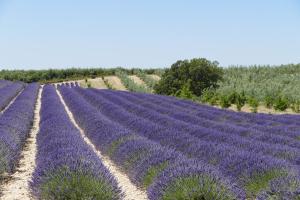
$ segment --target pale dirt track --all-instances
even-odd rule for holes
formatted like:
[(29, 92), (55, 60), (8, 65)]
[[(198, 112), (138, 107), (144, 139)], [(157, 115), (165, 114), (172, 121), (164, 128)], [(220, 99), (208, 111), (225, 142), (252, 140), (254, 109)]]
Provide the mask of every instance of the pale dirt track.
[(125, 195), (125, 200), (148, 200), (146, 192), (139, 189), (133, 184), (127, 176), (127, 175), (120, 171), (109, 158), (103, 155), (93, 144), (85, 135), (84, 131), (82, 130), (76, 122), (73, 116), (73, 115), (65, 103), (59, 91), (57, 89), (57, 92), (64, 106), (66, 111), (68, 114), (70, 119), (75, 126), (80, 132), (84, 140), (93, 150), (98, 156), (101, 160), (104, 166), (109, 169), (109, 170), (113, 176), (114, 176)]
[(2, 197), (1, 195), (1, 200), (26, 200), (33, 199), (30, 193), (29, 182), (32, 178), (32, 174), (35, 168), (35, 158), (37, 150), (36, 141), (36, 137), (39, 130), (40, 114), (39, 114), (41, 106), (41, 97), (42, 87), (39, 90), (37, 101), (35, 106), (33, 126), (32, 127), (29, 136), (26, 141), (23, 151), (21, 153), (21, 158), (19, 162), (15, 173), (11, 175), (11, 176), (7, 182), (3, 184), (2, 188), (3, 192)]
[(131, 75), (127, 77), (131, 78), (130, 79), (134, 81), (137, 85), (141, 85), (146, 86), (145, 82), (138, 77), (139, 76), (133, 75)]

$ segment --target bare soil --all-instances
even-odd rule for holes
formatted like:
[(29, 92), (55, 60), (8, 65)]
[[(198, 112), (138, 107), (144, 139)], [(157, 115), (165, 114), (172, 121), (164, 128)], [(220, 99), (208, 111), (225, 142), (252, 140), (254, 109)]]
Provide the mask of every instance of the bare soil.
[(89, 79), (87, 80), (91, 83), (91, 87), (98, 89), (107, 89), (107, 87), (102, 79), (103, 78), (97, 78), (93, 79)]
[(132, 75), (128, 76), (130, 79), (134, 81), (137, 85), (141, 85), (146, 86), (145, 82), (137, 76), (135, 75)]
[(121, 90), (126, 91), (127, 89), (125, 87), (122, 83), (120, 79), (116, 76), (107, 76), (103, 78), (109, 82), (109, 84), (111, 84), (113, 88), (117, 90)]

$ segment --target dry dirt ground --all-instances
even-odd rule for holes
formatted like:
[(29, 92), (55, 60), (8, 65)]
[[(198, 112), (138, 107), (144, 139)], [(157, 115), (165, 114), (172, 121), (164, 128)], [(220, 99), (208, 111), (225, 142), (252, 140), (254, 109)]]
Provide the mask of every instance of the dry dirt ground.
[(32, 176), (35, 166), (35, 158), (37, 150), (36, 143), (36, 136), (39, 130), (40, 114), (39, 114), (41, 106), (41, 96), (42, 88), (40, 88), (39, 91), (37, 100), (34, 113), (34, 119), (32, 128), (30, 132), (29, 136), (26, 141), (25, 146), (21, 154), (21, 158), (19, 162), (15, 173), (11, 175), (7, 182), (2, 186), (3, 193), (1, 199), (6, 200), (26, 200), (33, 199), (31, 195), (30, 196), (29, 181), (31, 180)]
[[(127, 90), (120, 80), (117, 76), (105, 76), (104, 79), (108, 81), (108, 82), (113, 88), (117, 90), (121, 90), (125, 91)], [(101, 77), (98, 78), (92, 79), (87, 79), (88, 83), (90, 83), (92, 88), (103, 89), (107, 89), (107, 87)], [(130, 78), (137, 84), (146, 86), (146, 85), (143, 80), (142, 80), (138, 77), (135, 75), (130, 75), (129, 78)], [(81, 87), (86, 88), (88, 87), (86, 82), (84, 81), (86, 80), (78, 80), (77, 82), (79, 83)], [(156, 75), (147, 75), (156, 80), (160, 80), (160, 77)], [(72, 82), (76, 82), (74, 81), (69, 81), (69, 83)], [(64, 81), (63, 83), (65, 83)]]
[(109, 84), (111, 84), (113, 88), (117, 90), (121, 90), (125, 91), (127, 90), (123, 84), (122, 83), (120, 79), (116, 76), (105, 76), (104, 79), (107, 80)]
[(139, 76), (133, 75), (131, 75), (127, 77), (131, 78), (130, 79), (134, 81), (137, 85), (141, 85), (146, 86), (145, 82), (138, 77)]
[[(93, 79), (89, 79), (87, 80), (91, 85), (92, 88), (103, 89), (107, 89), (107, 87), (102, 79), (103, 78), (97, 78)], [(79, 83), (81, 87), (87, 88), (88, 87), (86, 82), (84, 81), (86, 80), (81, 80), (77, 82)]]
[(160, 76), (153, 74), (149, 75), (146, 75), (154, 79), (155, 80), (159, 81), (161, 78)]
[(60, 98), (68, 114), (70, 119), (75, 126), (80, 132), (84, 140), (93, 150), (98, 156), (101, 160), (104, 166), (109, 169), (109, 170), (113, 176), (114, 176), (122, 190), (125, 196), (124, 200), (148, 200), (147, 195), (145, 191), (141, 190), (134, 185), (127, 176), (127, 175), (122, 172), (114, 164), (110, 159), (102, 154), (92, 143), (85, 135), (84, 131), (82, 130), (76, 122), (71, 112), (68, 108), (63, 99), (59, 91), (57, 91)]
[[(258, 105), (257, 113), (275, 114), (299, 114), (294, 112), (290, 109), (285, 110), (287, 111), (276, 111), (276, 110), (272, 108), (273, 109), (270, 109), (262, 105), (260, 105), (259, 107)], [(244, 112), (251, 113), (252, 111), (250, 106), (246, 104), (246, 105), (242, 107), (241, 111)], [(233, 105), (228, 108), (230, 110), (237, 111), (237, 109), (235, 105)], [(221, 109), (221, 107), (219, 106), (213, 106), (219, 108)]]

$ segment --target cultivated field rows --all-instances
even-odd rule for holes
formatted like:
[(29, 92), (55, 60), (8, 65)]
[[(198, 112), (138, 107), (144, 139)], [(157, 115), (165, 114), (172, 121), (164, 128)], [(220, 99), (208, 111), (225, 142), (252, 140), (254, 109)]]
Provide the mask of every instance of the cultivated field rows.
[(37, 84), (21, 85), (19, 89), (10, 82), (0, 82), (0, 90), (6, 91), (9, 100), (3, 102), (4, 112), (0, 115), (1, 155), (2, 193), (2, 199), (67, 199), (78, 198), (107, 199), (230, 199), (298, 199), (300, 194), (299, 170), (300, 146), (299, 136), (300, 126), (299, 115), (277, 115), (239, 113), (196, 104), (190, 101), (178, 100), (172, 97), (122, 91), (89, 89), (84, 89), (73, 83), (55, 86), (47, 85), (41, 87)]

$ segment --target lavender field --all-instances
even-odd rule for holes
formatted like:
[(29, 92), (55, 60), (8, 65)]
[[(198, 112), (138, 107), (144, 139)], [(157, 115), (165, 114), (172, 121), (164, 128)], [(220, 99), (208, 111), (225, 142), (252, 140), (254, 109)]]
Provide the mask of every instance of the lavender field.
[(18, 83), (0, 81), (0, 118), (0, 151), (1, 199), (103, 199), (200, 200), (288, 199), (300, 199), (300, 115), (278, 115), (247, 113), (224, 110), (168, 96), (103, 89), (83, 89), (76, 83), (57, 85), (46, 85)]

